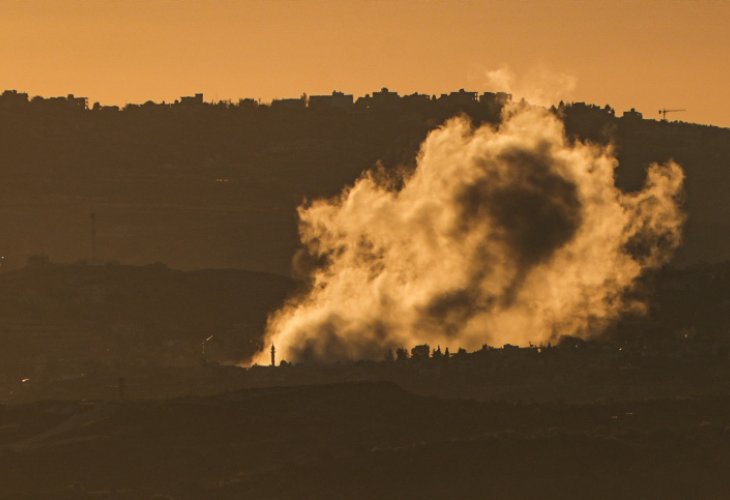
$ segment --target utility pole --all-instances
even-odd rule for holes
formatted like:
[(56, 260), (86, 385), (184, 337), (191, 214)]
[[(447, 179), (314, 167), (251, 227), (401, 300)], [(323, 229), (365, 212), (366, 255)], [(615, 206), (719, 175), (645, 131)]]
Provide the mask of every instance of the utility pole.
[(91, 212), (90, 216), (91, 218), (91, 262), (92, 264), (96, 262), (97, 255), (96, 254), (96, 216), (95, 212)]
[(274, 367), (276, 366), (275, 357), (276, 350), (274, 344), (272, 344), (271, 349), (271, 366)]

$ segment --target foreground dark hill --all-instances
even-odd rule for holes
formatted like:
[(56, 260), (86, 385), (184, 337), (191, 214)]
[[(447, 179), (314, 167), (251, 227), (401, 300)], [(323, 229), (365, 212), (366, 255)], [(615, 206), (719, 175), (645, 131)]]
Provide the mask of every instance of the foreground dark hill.
[[(493, 94), (478, 102), (467, 92), (441, 98), (384, 95), (379, 105), (373, 100), (345, 109), (292, 109), (257, 105), (253, 102), (173, 105), (149, 103), (120, 110), (112, 108), (87, 109), (76, 100), (35, 98), (9, 93), (0, 98), (0, 252), (10, 267), (19, 267), (31, 254), (46, 253), (55, 260), (71, 262), (90, 255), (89, 212), (96, 211), (98, 258), (138, 265), (158, 261), (183, 269), (232, 267), (287, 274), (297, 246), (296, 208), (304, 199), (333, 195), (379, 162), (388, 168), (412, 164), (419, 145), (428, 132), (455, 114), (466, 113), (477, 123), (498, 122), (500, 105)], [(730, 131), (714, 127), (644, 120), (633, 114), (618, 118), (610, 108), (576, 104), (555, 110), (565, 117), (568, 131), (577, 137), (616, 144), (621, 166), (616, 176), (621, 187), (632, 190), (640, 185), (650, 162), (676, 158), (687, 171), (687, 207), (690, 214), (684, 247), (680, 251), (678, 264), (730, 259), (730, 207), (726, 194), (730, 189)]]
[(361, 383), (251, 390), (211, 397), (129, 403), (81, 402), (50, 402), (0, 408), (0, 499), (128, 499), (171, 498), (176, 500), (254, 498), (266, 499), (541, 498), (723, 498), (730, 485), (726, 471), (730, 463), (730, 400), (724, 398), (609, 403), (584, 405), (484, 403), (417, 397), (387, 383)]
[(289, 278), (268, 274), (235, 270), (176, 271), (159, 265), (136, 267), (118, 265), (58, 265), (36, 257), (24, 269), (0, 273), (0, 338), (4, 347), (0, 352), (0, 379), (72, 377), (102, 369), (128, 372), (147, 365), (182, 366), (197, 366), (201, 359), (202, 341), (211, 335), (215, 336), (206, 343), (206, 356), (209, 361), (231, 362), (240, 360), (254, 352), (260, 339), (268, 313), (278, 307), (293, 287)]

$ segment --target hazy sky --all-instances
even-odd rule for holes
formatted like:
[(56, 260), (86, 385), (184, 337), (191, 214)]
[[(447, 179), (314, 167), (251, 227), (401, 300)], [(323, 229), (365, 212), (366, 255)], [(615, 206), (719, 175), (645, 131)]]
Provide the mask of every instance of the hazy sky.
[(439, 93), (460, 88), (483, 91), (510, 84), (515, 92), (533, 95), (536, 89), (549, 99), (563, 98), (613, 105), (619, 112), (633, 106), (654, 119), (660, 107), (688, 108), (687, 112), (673, 116), (684, 120), (730, 126), (730, 1), (481, 1), (455, 0), (223, 1), (0, 0), (0, 89), (12, 88), (46, 96), (73, 93), (107, 104), (173, 99), (199, 91), (208, 99), (270, 98), (332, 92), (333, 88), (361, 95), (384, 86), (403, 93)]

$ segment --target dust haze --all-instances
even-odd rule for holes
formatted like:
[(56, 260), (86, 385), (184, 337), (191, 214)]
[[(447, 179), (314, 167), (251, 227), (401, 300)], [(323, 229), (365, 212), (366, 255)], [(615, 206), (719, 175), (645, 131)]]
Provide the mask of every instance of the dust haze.
[[(684, 176), (681, 166), (673, 162), (649, 165), (643, 190), (625, 194), (614, 185), (614, 170), (618, 163), (611, 147), (567, 140), (561, 120), (543, 108), (516, 105), (506, 109), (501, 125), (474, 127), (466, 117), (454, 118), (429, 134), (420, 149), (416, 168), (398, 183), (370, 171), (335, 198), (304, 203), (299, 209), (301, 243), (315, 265), (309, 274), (311, 288), (290, 301), (268, 319), (265, 346), (275, 345), (280, 358), (290, 361), (315, 360), (380, 359), (388, 349), (425, 343), (435, 346), (474, 349), (484, 344), (546, 344), (568, 334), (587, 338), (601, 332), (627, 310), (640, 310), (644, 305), (626, 296), (641, 273), (667, 263), (680, 242), (684, 215), (680, 205)], [(269, 363), (266, 347), (252, 362)]]

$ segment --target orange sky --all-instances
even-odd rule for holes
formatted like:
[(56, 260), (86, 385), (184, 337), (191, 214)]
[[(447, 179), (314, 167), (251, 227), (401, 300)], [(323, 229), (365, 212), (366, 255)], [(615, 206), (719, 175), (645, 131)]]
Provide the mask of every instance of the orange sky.
[(515, 91), (547, 87), (549, 97), (611, 104), (619, 111), (634, 106), (654, 119), (660, 107), (681, 107), (689, 110), (673, 117), (689, 121), (730, 126), (730, 1), (559, 1), (377, 0), (302, 1), (45, 0), (30, 1), (0, 0), (0, 89), (12, 88), (46, 96), (73, 93), (107, 104), (167, 100), (200, 91), (209, 99), (270, 98), (329, 92), (337, 89), (360, 95), (385, 86), (400, 92), (439, 93), (464, 87), (476, 91), (493, 90), (498, 80), (486, 72), (504, 67), (516, 75)]

